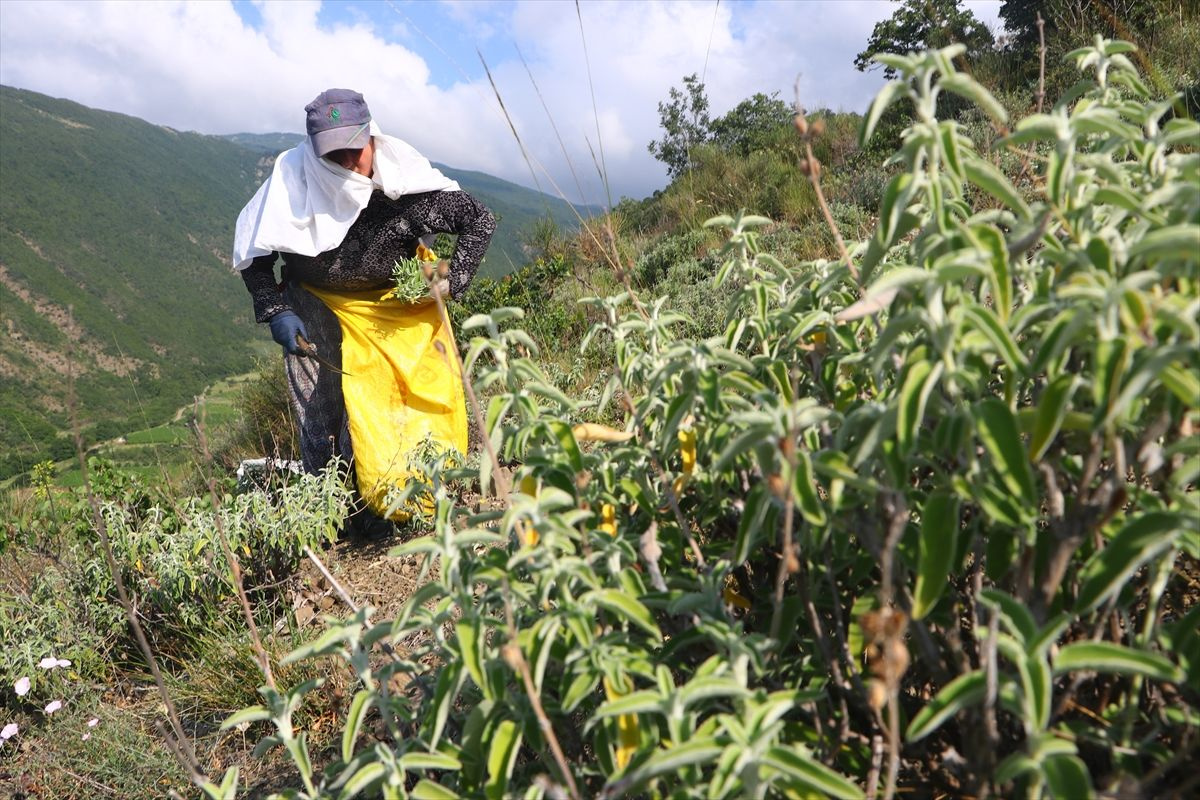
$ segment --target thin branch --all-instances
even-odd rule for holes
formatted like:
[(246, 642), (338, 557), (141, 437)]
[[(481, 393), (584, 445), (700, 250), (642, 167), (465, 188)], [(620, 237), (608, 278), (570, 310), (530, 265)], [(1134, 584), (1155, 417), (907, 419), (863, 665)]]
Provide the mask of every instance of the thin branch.
[(985, 641), (983, 660), (985, 671), (985, 699), (983, 711), (985, 732), (989, 743), (993, 750), (999, 745), (999, 733), (997, 725), (996, 708), (998, 697), (998, 675), (997, 644), (999, 629), (999, 614), (990, 611), (987, 637)]
[(597, 140), (600, 151), (600, 165), (602, 172), (602, 177), (607, 199), (607, 209), (612, 207), (611, 193), (604, 158), (603, 143), (600, 131), (599, 118), (595, 98), (594, 85), (592, 77), (585, 33), (578, 0), (576, 0), (575, 7), (579, 25), (584, 59), (588, 77), (589, 88), (593, 109), (593, 115), (596, 126)]
[(1044, 33), (1044, 21), (1039, 11), (1036, 15), (1036, 23), (1038, 31), (1039, 41), (1039, 77), (1037, 93), (1035, 95), (1037, 103), (1037, 113), (1042, 113), (1045, 95), (1045, 73), (1046, 49)]
[[(795, 510), (795, 493), (793, 486), (798, 466), (798, 446), (799, 431), (795, 423), (794, 408), (789, 408), (789, 423), (783, 447), (786, 458), (786, 477), (781, 490), (784, 494), (784, 515), (780, 537), (780, 559), (775, 579), (773, 599), (773, 608), (769, 635), (771, 639), (777, 641), (782, 618), (784, 591), (788, 575), (798, 570), (799, 566), (794, 552), (793, 537)], [(798, 375), (793, 371), (791, 378), (792, 397), (799, 396)], [(827, 661), (833, 661), (832, 656), (827, 653)], [(823, 641), (824, 650), (828, 649)]]
[[(807, 176), (813, 187), (822, 213), (834, 236), (840, 255), (856, 285), (860, 280), (858, 270), (854, 264), (840, 231), (833, 217), (823, 192), (820, 181), (821, 165), (814, 155), (809, 139), (804, 141), (808, 167)], [(860, 292), (863, 287), (859, 286)]]
[(502, 647), (502, 654), (506, 662), (521, 675), (525, 690), (538, 721), (539, 727), (549, 746), (559, 771), (568, 788), (569, 796), (575, 800), (581, 797), (570, 768), (552, 725), (542, 705), (539, 692), (534, 682), (530, 668), (518, 643), (518, 634), (515, 624), (511, 598), (511, 591), (506, 577), (503, 582), (503, 592), (508, 642)]
[(336, 594), (352, 613), (357, 613), (360, 609), (358, 605), (349, 594), (345, 588), (341, 585), (311, 548), (306, 546), (304, 549), (304, 553), (330, 585)]
[[(247, 623), (253, 649), (266, 684), (272, 689), (277, 689), (268, 655), (264, 647), (245, 591), (243, 576), (239, 561), (230, 546), (222, 517), (219, 512), (221, 507), (214, 478), (210, 473), (207, 480), (207, 485), (213, 510), (214, 520), (220, 542), (243, 613)], [(207, 464), (212, 465), (212, 457), (209, 449), (202, 415), (205, 409), (198, 400), (196, 406), (196, 423), (195, 428), (202, 454)]]
[(519, 47), (514, 43), (514, 47), (525, 69), (536, 94), (545, 112), (550, 125), (560, 146), (565, 161), (575, 183), (581, 201), (585, 201), (584, 193), (573, 164), (557, 126), (530, 68)]
[[(821, 210), (826, 222), (834, 236), (840, 254), (855, 284), (859, 283), (859, 274), (828, 205), (820, 183), (821, 165), (811, 146), (811, 139), (824, 133), (824, 124), (820, 119), (810, 125), (807, 120), (799, 96), (800, 77), (797, 76), (794, 89), (795, 93), (794, 109), (795, 115), (795, 126), (804, 144), (806, 158), (800, 165), (802, 173), (806, 175), (813, 187)], [(858, 288), (861, 294), (862, 289), (861, 284)]]
[(874, 798), (878, 790), (878, 785), (882, 764), (884, 749), (882, 736), (874, 735), (871, 740), (871, 763), (867, 779), (865, 795), (868, 798)]
[[(198, 786), (207, 780), (199, 764), (190, 740), (185, 733), (175, 706), (126, 588), (121, 571), (116, 561), (104, 516), (98, 499), (91, 486), (85, 449), (77, 417), (77, 406), (74, 388), (73, 360), (68, 359), (68, 409), (78, 461), (80, 465), (83, 488), (92, 514), (92, 524), (101, 542), (103, 553), (117, 592), (118, 598), (133, 631), (136, 642), (151, 671), (158, 692), (164, 704), (175, 736), (168, 735), (163, 729), (164, 739), (187, 773), (191, 781)], [(68, 313), (73, 318), (73, 307)]]
[[(453, 360), (458, 372), (487, 453), (491, 461), (499, 496), (507, 505), (511, 492), (511, 485), (500, 466), (498, 457), (491, 443), (490, 437), (486, 435), (486, 421), (457, 347), (444, 348), (440, 342), (435, 342), (435, 346), (442, 354), (444, 358)], [(451, 331), (452, 327), (446, 305), (446, 300), (438, 280), (433, 280), (429, 284), (441, 318), (446, 331)], [(486, 487), (481, 488), (486, 492)]]
[(656, 591), (666, 593), (668, 589), (659, 565), (659, 561), (662, 551), (657, 539), (657, 522), (652, 519), (650, 524), (639, 540), (639, 551), (650, 575), (652, 585)]
[(888, 692), (888, 712), (889, 716), (887, 732), (888, 736), (888, 769), (884, 800), (892, 800), (895, 794), (900, 764), (900, 718), (898, 691), (894, 689)]

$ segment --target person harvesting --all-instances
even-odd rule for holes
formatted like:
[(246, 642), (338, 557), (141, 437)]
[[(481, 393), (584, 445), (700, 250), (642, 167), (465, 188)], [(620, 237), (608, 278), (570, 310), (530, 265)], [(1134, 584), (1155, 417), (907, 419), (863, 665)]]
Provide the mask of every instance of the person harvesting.
[[(376, 513), (385, 514), (387, 489), (403, 479), (413, 450), (428, 440), (442, 450), (466, 450), (466, 417), (460, 377), (446, 353), (455, 344), (432, 295), (461, 299), (481, 263), (495, 228), (494, 214), (404, 141), (381, 132), (360, 92), (329, 88), (305, 106), (307, 138), (277, 158), (272, 173), (238, 215), (232, 261), (251, 295), (256, 321), (269, 325), (273, 339), (283, 347), (290, 400), (298, 421), (301, 457), (305, 471), (318, 472), (336, 457), (348, 463), (363, 498)], [(427, 297), (413, 302), (394, 297), (396, 264), (415, 257), (422, 239), (429, 241), (441, 232), (458, 237), (444, 277), (435, 275)], [(357, 526), (371, 525), (373, 514), (356, 514)], [(282, 259), (281, 282), (276, 282), (275, 265)]]

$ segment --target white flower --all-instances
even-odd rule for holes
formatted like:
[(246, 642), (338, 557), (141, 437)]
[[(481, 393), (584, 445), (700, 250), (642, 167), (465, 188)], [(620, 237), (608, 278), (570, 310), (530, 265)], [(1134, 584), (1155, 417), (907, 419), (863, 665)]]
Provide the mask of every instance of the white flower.
[(99, 718), (91, 718), (87, 723), (87, 727), (95, 727), (99, 722)]
[(14, 685), (14, 690), (17, 696), (24, 696), (30, 691), (30, 679), (27, 677), (19, 678)]
[(58, 700), (54, 700), (49, 703), (45, 706), (44, 711), (47, 715), (52, 714), (60, 709), (63, 705), (62, 701)]
[(17, 734), (19, 730), (18, 724), (14, 722), (6, 725), (0, 732), (0, 741), (5, 741), (11, 738)]
[(43, 669), (48, 670), (57, 668), (70, 666), (72, 662), (66, 659), (60, 659), (53, 656), (49, 656), (44, 658), (39, 662), (38, 666)]
[(83, 741), (89, 740), (91, 735), (90, 732), (86, 732), (82, 734), (81, 739)]

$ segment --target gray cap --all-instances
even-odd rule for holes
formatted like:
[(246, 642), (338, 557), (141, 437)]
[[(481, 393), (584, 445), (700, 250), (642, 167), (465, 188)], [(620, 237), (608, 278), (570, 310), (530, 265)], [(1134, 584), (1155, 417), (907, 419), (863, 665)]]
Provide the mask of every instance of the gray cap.
[(305, 109), (307, 115), (306, 128), (314, 150), (319, 157), (340, 149), (360, 149), (366, 146), (370, 136), (369, 127), (371, 113), (361, 93), (346, 89), (328, 89), (317, 96)]

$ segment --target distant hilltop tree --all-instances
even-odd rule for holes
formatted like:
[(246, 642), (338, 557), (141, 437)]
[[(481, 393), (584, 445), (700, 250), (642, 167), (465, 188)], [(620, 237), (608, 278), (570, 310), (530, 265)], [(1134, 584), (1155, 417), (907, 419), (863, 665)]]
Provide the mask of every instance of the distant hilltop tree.
[[(968, 54), (991, 48), (994, 43), (992, 32), (968, 9), (962, 8), (959, 0), (905, 0), (891, 17), (876, 24), (864, 51), (857, 54), (854, 63), (858, 71), (868, 71), (878, 66), (873, 60), (879, 53), (904, 53), (945, 47), (955, 43), (966, 45)], [(896, 77), (896, 69), (884, 66), (884, 76), (889, 80)]]
[(767, 94), (757, 93), (741, 102), (724, 115), (714, 120), (709, 117), (709, 102), (705, 92), (705, 85), (694, 73), (683, 78), (683, 88), (671, 87), (667, 101), (658, 104), (663, 137), (648, 144), (648, 151), (667, 166), (668, 176), (673, 180), (694, 166), (692, 152), (700, 145), (711, 145), (724, 152), (745, 156), (768, 145), (774, 132), (790, 123), (792, 112), (788, 104), (778, 98), (778, 93)]

